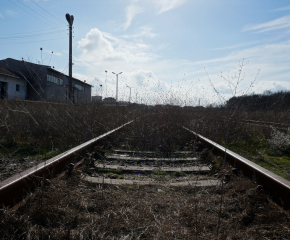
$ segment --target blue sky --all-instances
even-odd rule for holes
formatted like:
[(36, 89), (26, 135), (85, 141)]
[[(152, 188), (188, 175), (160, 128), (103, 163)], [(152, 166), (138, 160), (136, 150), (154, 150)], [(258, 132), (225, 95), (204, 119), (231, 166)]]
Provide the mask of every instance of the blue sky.
[[(267, 90), (290, 90), (290, 2), (285, 0), (274, 1), (270, 0), (139, 0), (109, 0), (105, 1), (85, 0), (80, 1), (74, 0), (4, 0), (0, 12), (1, 31), (0, 40), (0, 58), (4, 59), (8, 57), (51, 65), (61, 72), (68, 73), (68, 32), (65, 17), (66, 12), (74, 15), (73, 62), (73, 76), (86, 81), (93, 85), (93, 95), (115, 96), (115, 76), (111, 72), (123, 72), (119, 77), (119, 99), (128, 100), (129, 90), (126, 85), (132, 87), (132, 100), (164, 103), (171, 102), (183, 104), (196, 104), (199, 98), (203, 104), (222, 101), (232, 96), (255, 92), (262, 93)], [(106, 81), (105, 69), (108, 73)], [(43, 49), (41, 59), (41, 46)]]

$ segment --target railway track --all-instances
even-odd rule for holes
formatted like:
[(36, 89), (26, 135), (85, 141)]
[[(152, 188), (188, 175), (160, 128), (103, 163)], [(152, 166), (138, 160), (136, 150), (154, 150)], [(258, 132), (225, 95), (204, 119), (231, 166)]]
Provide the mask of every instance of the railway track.
[[(229, 225), (229, 218), (235, 224), (242, 225), (240, 232), (244, 234), (249, 233), (251, 237), (258, 233), (245, 230), (248, 225), (255, 224), (264, 229), (255, 219), (265, 219), (272, 217), (283, 220), (282, 216), (288, 219), (289, 215), (270, 200), (279, 200), (286, 209), (290, 202), (290, 182), (266, 170), (204, 137), (184, 127), (180, 127), (170, 136), (178, 136), (180, 151), (167, 151), (161, 143), (156, 150), (145, 146), (156, 140), (156, 135), (152, 134), (152, 139), (143, 134), (138, 134), (138, 125), (134, 126), (135, 122), (131, 121), (123, 125), (34, 167), (16, 175), (0, 183), (0, 201), (2, 206), (12, 207), (13, 213), (21, 218), (23, 213), (31, 218), (41, 222), (42, 234), (63, 219), (68, 222), (62, 229), (69, 234), (67, 239), (77, 239), (86, 237), (90, 239), (104, 238), (111, 239), (115, 236), (119, 236), (125, 239), (134, 239), (143, 235), (148, 238), (167, 238), (182, 239), (186, 238), (207, 239), (218, 236), (224, 236), (224, 232), (229, 231), (234, 227)], [(265, 236), (286, 236), (286, 229), (269, 230), (267, 223), (265, 227)], [(227, 161), (231, 164), (220, 171), (215, 171), (217, 160), (226, 154)], [(124, 136), (112, 146), (104, 144), (106, 138), (110, 136), (114, 138), (122, 130)], [(197, 151), (196, 142), (202, 142), (203, 146), (208, 151)], [(87, 220), (89, 218), (90, 225), (79, 230)], [(190, 141), (190, 147), (184, 148), (185, 141)], [(66, 236), (61, 229), (57, 236)], [(166, 146), (170, 145), (171, 141), (166, 141)], [(270, 215), (265, 216), (266, 208)], [(163, 140), (164, 132), (159, 140)], [(222, 219), (218, 222), (216, 216)], [(35, 194), (30, 194), (35, 190)]]
[(21, 199), (25, 193), (30, 191), (34, 188), (36, 183), (39, 184), (39, 182), (56, 175), (68, 167), (69, 164), (77, 161), (86, 157), (86, 154), (92, 152), (98, 141), (99, 141), (121, 129), (127, 125), (133, 123), (130, 121), (125, 124), (85, 143), (82, 144), (63, 153), (45, 161), (35, 166), (17, 174), (1, 182), (0, 183), (0, 205), (5, 206), (12, 206)]
[[(206, 175), (211, 172), (211, 166), (202, 162), (199, 155), (194, 151), (159, 152), (149, 151), (135, 151), (123, 149), (116, 149), (109, 151), (95, 159), (89, 176), (84, 177), (84, 180), (96, 183), (128, 184), (129, 183), (145, 185), (155, 184), (156, 176), (165, 176), (166, 183), (173, 186), (177, 181), (179, 185), (187, 185), (195, 181), (198, 186), (214, 186), (220, 184), (221, 181)], [(57, 174), (64, 169), (68, 169), (68, 164), (84, 158), (84, 154), (92, 152), (97, 143), (104, 138), (116, 132), (120, 129), (132, 123), (133, 120), (123, 125), (98, 137), (76, 147), (51, 159), (44, 161), (36, 166), (15, 175), (1, 182), (0, 183), (0, 204), (6, 206), (11, 206), (20, 199), (24, 191), (29, 191), (35, 182)], [(241, 170), (243, 174), (262, 185), (268, 190), (287, 207), (289, 207), (290, 201), (290, 182), (279, 176), (263, 168), (239, 155), (196, 133), (187, 128), (183, 127), (186, 131), (190, 132), (215, 154), (223, 156), (225, 153), (227, 160), (231, 163), (233, 167)], [(203, 183), (198, 183), (195, 176), (198, 176), (199, 181), (203, 181)], [(112, 173), (122, 173), (121, 177)], [(176, 175), (184, 177), (178, 178), (171, 177)]]
[(226, 160), (234, 167), (241, 170), (243, 174), (251, 179), (256, 182), (260, 184), (266, 189), (270, 191), (277, 201), (278, 201), (286, 208), (290, 208), (290, 182), (287, 180), (260, 166), (247, 159), (212, 141), (187, 128), (183, 128), (194, 134), (198, 139), (204, 143), (204, 145), (211, 149), (212, 152), (218, 155), (225, 156)]
[[(175, 153), (170, 153), (171, 157), (160, 156), (160, 154), (155, 153), (156, 157), (152, 152), (136, 151), (116, 150), (111, 152), (95, 163), (95, 168), (90, 174), (91, 176), (84, 177), (84, 180), (94, 183), (103, 184), (101, 183), (122, 185), (123, 184), (152, 185), (183, 186), (193, 185), (206, 187), (220, 185), (220, 181), (213, 177), (207, 176), (207, 175), (211, 170), (205, 163), (204, 165), (195, 152), (188, 151)], [(118, 173), (122, 174), (120, 179), (120, 175), (113, 173)], [(163, 155), (168, 155), (169, 153), (163, 153)]]

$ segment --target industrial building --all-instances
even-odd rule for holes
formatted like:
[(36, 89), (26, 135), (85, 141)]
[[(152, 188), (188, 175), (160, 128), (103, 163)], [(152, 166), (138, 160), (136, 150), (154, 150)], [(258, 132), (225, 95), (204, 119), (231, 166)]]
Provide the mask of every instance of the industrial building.
[[(26, 81), (26, 92), (25, 99), (30, 100), (34, 100), (57, 101), (64, 102), (69, 101), (68, 94), (69, 76), (62, 73), (49, 66), (37, 64), (29, 62), (16, 60), (11, 58), (8, 58), (4, 60), (0, 60), (0, 67), (4, 68), (11, 73), (19, 77), (19, 79)], [(76, 78), (72, 78), (73, 96), (73, 102), (91, 102), (91, 91), (92, 85), (86, 83)], [(7, 78), (8, 92), (10, 84), (17, 84), (12, 82), (11, 78)], [(24, 95), (21, 95), (22, 100)]]
[(92, 96), (92, 102), (102, 102), (102, 96)]
[(4, 67), (0, 67), (0, 99), (16, 99), (25, 100), (27, 96), (27, 81), (18, 75), (13, 73), (9, 71), (5, 68)]

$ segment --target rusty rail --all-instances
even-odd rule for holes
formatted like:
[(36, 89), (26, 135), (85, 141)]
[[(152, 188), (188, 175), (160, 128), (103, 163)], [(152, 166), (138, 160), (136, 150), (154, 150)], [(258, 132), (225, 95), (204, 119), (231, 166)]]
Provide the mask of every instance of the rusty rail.
[(290, 126), (290, 124), (281, 123), (275, 122), (269, 122), (263, 121), (249, 120), (244, 120), (242, 121), (249, 122), (258, 123), (272, 125), (279, 125), (286, 126)]
[(247, 176), (263, 186), (263, 187), (269, 191), (274, 199), (279, 201), (285, 208), (290, 208), (290, 182), (287, 180), (260, 166), (241, 156), (220, 145), (201, 135), (185, 127), (182, 128), (189, 131), (198, 137), (199, 140), (212, 149), (214, 153), (222, 155), (226, 154), (226, 159), (232, 166), (236, 167), (241, 170), (243, 174)]
[(20, 200), (24, 193), (28, 191), (29, 192), (35, 182), (39, 182), (39, 180), (45, 178), (45, 177), (54, 175), (59, 172), (70, 162), (74, 159), (74, 157), (82, 155), (87, 152), (93, 149), (96, 144), (96, 142), (115, 132), (129, 124), (134, 121), (130, 121), (102, 135), (88, 141), (78, 146), (71, 149), (35, 166), (22, 172), (15, 175), (1, 182), (0, 183), (0, 206), (11, 206), (15, 204), (19, 200)]

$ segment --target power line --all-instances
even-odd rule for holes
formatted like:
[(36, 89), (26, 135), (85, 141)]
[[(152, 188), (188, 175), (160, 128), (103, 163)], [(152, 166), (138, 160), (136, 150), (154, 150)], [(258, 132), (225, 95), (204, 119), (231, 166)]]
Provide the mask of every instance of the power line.
[(66, 66), (61, 72), (64, 73), (64, 72), (67, 68), (69, 66), (69, 62)]
[(19, 0), (16, 0), (27, 8), (34, 12), (40, 16), (50, 21), (59, 26), (62, 26), (56, 23), (52, 20), (40, 14), (33, 9), (28, 6)]
[(1, 36), (11, 35), (15, 35), (19, 34), (19, 35), (31, 33), (44, 32), (50, 31), (52, 30), (63, 29), (63, 27), (54, 27), (52, 28), (46, 29), (33, 31), (25, 32), (15, 33), (1, 34)]
[(50, 13), (45, 9), (43, 8), (38, 4), (34, 1), (33, 0), (29, 0), (32, 2), (36, 5), (43, 10), (56, 19), (65, 24), (67, 24), (65, 22), (56, 17)]
[(11, 39), (9, 40), (17, 39), (34, 38), (41, 38), (54, 35), (64, 34), (64, 31), (63, 30), (59, 30), (57, 31), (49, 32), (42, 34), (33, 34), (23, 35), (4, 37), (0, 37), (0, 40), (2, 40)]
[(13, 1), (9, 0), (12, 4), (16, 5), (16, 6), (24, 11), (30, 15), (45, 23), (47, 24), (48, 23), (39, 18), (35, 16), (21, 7), (15, 3)]
[(21, 41), (17, 42), (10, 42), (12, 41), (6, 42), (1, 42), (1, 45), (5, 45), (18, 44), (32, 43), (35, 42), (42, 42), (56, 40), (61, 39), (65, 39), (68, 37), (63, 37), (61, 38), (56, 38), (48, 39), (33, 41), (25, 42)]
[(47, 34), (43, 34), (39, 35), (40, 34), (34, 35), (25, 35), (21, 36), (5, 37), (0, 37), (0, 41), (7, 40), (14, 40), (23, 39), (38, 38), (42, 38), (54, 36), (67, 35), (62, 31), (55, 31), (57, 32), (52, 32)]

